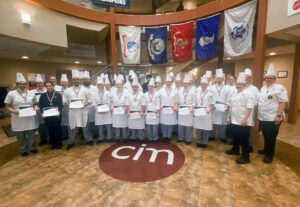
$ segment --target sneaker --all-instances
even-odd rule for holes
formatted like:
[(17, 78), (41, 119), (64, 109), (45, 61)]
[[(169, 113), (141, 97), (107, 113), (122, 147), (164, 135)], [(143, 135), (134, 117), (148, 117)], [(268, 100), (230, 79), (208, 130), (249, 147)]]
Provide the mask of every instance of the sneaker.
[(266, 156), (263, 158), (263, 162), (268, 164), (272, 163), (273, 158), (271, 158)]
[(179, 143), (183, 142), (183, 140), (177, 139), (177, 143)]
[(24, 152), (20, 154), (24, 157), (29, 155), (29, 153), (28, 152)]
[(228, 155), (240, 155), (240, 152), (233, 151), (232, 148), (231, 150), (227, 150), (224, 152)]
[(90, 146), (93, 146), (94, 144), (94, 142), (93, 141), (89, 141), (86, 143)]
[(38, 153), (38, 150), (36, 149), (29, 151), (34, 154)]
[(74, 145), (75, 144), (68, 144), (66, 148), (66, 150), (70, 150)]
[(246, 164), (250, 163), (250, 160), (248, 159), (246, 159), (242, 157), (238, 158), (237, 157), (236, 162), (239, 164)]
[(42, 146), (47, 144), (48, 143), (47, 140), (42, 140), (41, 142), (40, 140), (39, 146)]

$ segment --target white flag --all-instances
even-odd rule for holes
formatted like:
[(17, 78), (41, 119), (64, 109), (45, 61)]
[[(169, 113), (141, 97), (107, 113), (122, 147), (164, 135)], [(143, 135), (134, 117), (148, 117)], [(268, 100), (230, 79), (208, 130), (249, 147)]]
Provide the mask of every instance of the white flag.
[(254, 0), (250, 2), (238, 7), (228, 10), (224, 12), (225, 16), (225, 20), (224, 43), (224, 56), (237, 56), (242, 55), (248, 53), (252, 51), (252, 43), (253, 27), (257, 4), (257, 0)]
[(139, 64), (140, 62), (140, 43), (141, 37), (140, 39), (141, 33), (141, 28), (139, 27), (125, 26), (119, 26), (119, 30), (121, 46), (121, 50), (124, 64)]

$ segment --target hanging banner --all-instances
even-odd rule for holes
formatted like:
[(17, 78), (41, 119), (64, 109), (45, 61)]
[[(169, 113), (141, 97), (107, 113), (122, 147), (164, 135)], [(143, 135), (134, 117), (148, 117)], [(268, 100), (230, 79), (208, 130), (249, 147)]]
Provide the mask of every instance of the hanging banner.
[(237, 56), (252, 52), (252, 43), (253, 27), (257, 4), (257, 0), (252, 1), (247, 3), (241, 6), (228, 10), (224, 12), (225, 16), (224, 44), (224, 56)]
[(216, 49), (218, 38), (218, 29), (220, 17), (220, 14), (218, 14), (213, 16), (206, 18), (198, 20), (196, 24), (197, 24), (196, 43), (195, 50), (196, 58), (200, 60), (211, 59), (215, 57), (216, 57)]
[(188, 61), (192, 59), (192, 40), (193, 22), (187, 22), (189, 23), (182, 24), (170, 25), (170, 29), (172, 38), (172, 51), (174, 62), (184, 62)]
[(290, 16), (300, 12), (300, 0), (288, 0), (288, 16)]
[(140, 51), (141, 29), (140, 27), (126, 26), (119, 26), (119, 30), (121, 46), (121, 51), (123, 59), (124, 64), (140, 64)]
[(130, 8), (130, 0), (92, 0), (92, 1), (94, 4), (110, 6), (119, 7), (126, 8)]
[(146, 28), (145, 29), (146, 42), (149, 61), (152, 64), (159, 64), (166, 63), (167, 61), (166, 39), (167, 37), (167, 28), (165, 25), (164, 27)]

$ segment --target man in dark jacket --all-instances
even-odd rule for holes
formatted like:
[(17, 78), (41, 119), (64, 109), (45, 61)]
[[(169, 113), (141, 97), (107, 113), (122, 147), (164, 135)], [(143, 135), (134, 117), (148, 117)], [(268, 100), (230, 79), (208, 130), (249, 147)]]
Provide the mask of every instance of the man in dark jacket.
[(147, 82), (142, 85), (142, 88), (144, 93), (148, 92), (148, 86), (149, 82), (152, 77), (149, 73), (147, 76), (146, 74), (146, 80)]

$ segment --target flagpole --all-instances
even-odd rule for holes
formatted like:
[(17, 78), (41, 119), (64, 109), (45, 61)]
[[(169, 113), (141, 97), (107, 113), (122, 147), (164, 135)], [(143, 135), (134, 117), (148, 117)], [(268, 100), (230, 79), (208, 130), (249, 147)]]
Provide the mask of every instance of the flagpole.
[[(111, 60), (112, 70), (113, 74), (117, 74), (118, 73), (117, 66), (117, 59), (116, 42), (116, 32), (115, 23), (116, 22), (112, 21), (110, 23), (110, 44), (111, 56)], [(109, 10), (111, 14), (114, 14), (114, 7), (109, 7)]]

